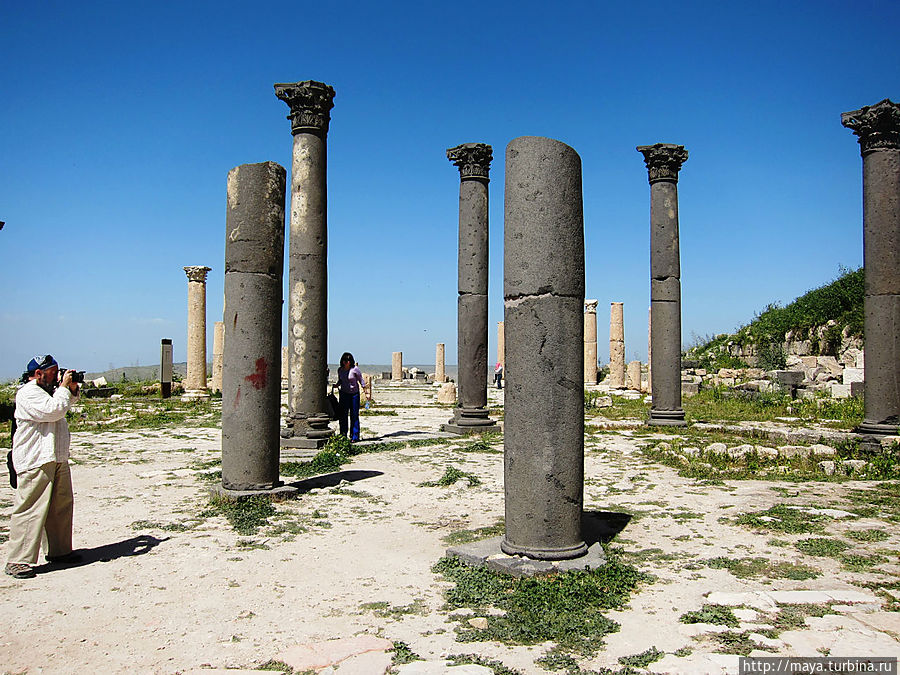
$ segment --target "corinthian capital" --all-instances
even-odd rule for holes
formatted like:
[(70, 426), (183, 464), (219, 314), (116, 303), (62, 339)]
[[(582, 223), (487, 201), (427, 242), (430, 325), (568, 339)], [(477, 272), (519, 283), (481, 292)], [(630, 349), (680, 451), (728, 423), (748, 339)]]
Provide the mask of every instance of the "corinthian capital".
[(850, 129), (857, 135), (862, 156), (877, 150), (896, 149), (900, 148), (900, 106), (887, 98), (871, 106), (865, 106), (858, 110), (842, 113), (841, 118), (842, 125)]
[(287, 119), (291, 120), (292, 134), (311, 133), (322, 135), (327, 134), (330, 120), (330, 111), (333, 107), (334, 89), (330, 86), (320, 82), (310, 80), (294, 83), (278, 83), (274, 85), (276, 96), (287, 103), (290, 109)]
[(465, 143), (449, 149), (446, 152), (448, 159), (459, 168), (461, 180), (474, 179), (488, 180), (490, 165), (492, 158), (492, 146), (481, 143)]
[(598, 300), (594, 299), (586, 299), (584, 302), (585, 307), (585, 311), (589, 313), (596, 313), (598, 305)]
[(652, 145), (642, 146), (637, 146), (636, 150), (643, 154), (648, 171), (649, 184), (660, 181), (677, 182), (679, 170), (688, 157), (688, 153), (682, 145), (657, 143)]
[(190, 283), (193, 281), (204, 283), (206, 282), (207, 273), (212, 269), (210, 267), (202, 266), (187, 266), (183, 268)]

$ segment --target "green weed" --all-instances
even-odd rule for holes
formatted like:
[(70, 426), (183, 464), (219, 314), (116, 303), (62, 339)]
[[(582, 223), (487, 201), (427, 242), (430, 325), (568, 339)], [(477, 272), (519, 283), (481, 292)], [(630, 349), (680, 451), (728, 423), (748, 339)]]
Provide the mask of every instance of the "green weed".
[(699, 623), (737, 627), (739, 623), (731, 608), (723, 605), (710, 604), (706, 604), (699, 610), (686, 612), (679, 617), (679, 622), (687, 624), (694, 624)]
[(251, 535), (256, 533), (260, 527), (268, 524), (268, 519), (277, 512), (268, 497), (260, 495), (255, 495), (246, 499), (235, 500), (220, 496), (211, 497), (209, 508), (201, 514), (201, 518), (219, 515), (225, 516), (236, 532), (243, 535)]
[(481, 480), (475, 475), (471, 473), (462, 471), (452, 466), (448, 466), (445, 471), (442, 477), (436, 481), (427, 481), (419, 484), (419, 487), (447, 487), (453, 485), (458, 481), (462, 479), (467, 479), (469, 487), (481, 484)]

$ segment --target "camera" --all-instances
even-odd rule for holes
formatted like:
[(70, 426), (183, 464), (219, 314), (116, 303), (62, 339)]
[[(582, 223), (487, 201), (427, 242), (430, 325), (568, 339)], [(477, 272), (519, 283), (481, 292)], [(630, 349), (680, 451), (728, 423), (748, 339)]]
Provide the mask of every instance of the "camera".
[[(84, 384), (85, 371), (79, 371), (71, 370), (72, 374), (72, 383)], [(60, 377), (69, 369), (60, 368)]]

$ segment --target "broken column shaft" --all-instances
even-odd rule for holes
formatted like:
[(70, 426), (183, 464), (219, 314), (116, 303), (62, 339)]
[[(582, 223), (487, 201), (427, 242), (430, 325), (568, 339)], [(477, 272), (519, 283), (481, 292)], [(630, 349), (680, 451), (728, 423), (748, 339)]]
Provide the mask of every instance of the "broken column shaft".
[(274, 162), (240, 165), (228, 172), (226, 212), (224, 341), (222, 405), (222, 486), (232, 490), (267, 490), (279, 486), (279, 446), (281, 347), (281, 313), (283, 290), (284, 209), (286, 177), (285, 169)]
[(688, 157), (687, 151), (680, 145), (658, 143), (636, 148), (644, 155), (651, 190), (650, 209), (650, 242), (651, 350), (653, 357), (653, 389), (652, 402), (648, 425), (686, 426), (685, 416), (681, 400), (681, 297), (677, 182), (679, 170)]
[(588, 551), (581, 534), (584, 468), (583, 463), (584, 437), (583, 357), (584, 247), (581, 159), (568, 145), (547, 138), (521, 137), (510, 142), (506, 150), (504, 250), (504, 282), (507, 378), (504, 440), (505, 532), (501, 545), (503, 552), (546, 560), (575, 558)]
[(863, 163), (863, 228), (865, 284), (864, 311), (865, 355), (865, 419), (856, 431), (862, 434), (880, 436), (897, 434), (900, 421), (900, 105), (886, 99), (876, 104), (842, 114), (841, 122), (858, 136)]
[(458, 405), (450, 422), (442, 426), (444, 430), (462, 434), (479, 433), (497, 425), (488, 415), (487, 403), (488, 261), (488, 186), (492, 149), (490, 145), (479, 143), (466, 143), (447, 150), (447, 158), (458, 167), (460, 173), (458, 251)]
[(625, 377), (626, 371), (624, 337), (624, 315), (622, 302), (612, 302), (610, 309), (610, 364), (609, 383), (611, 388), (618, 389), (625, 389)]

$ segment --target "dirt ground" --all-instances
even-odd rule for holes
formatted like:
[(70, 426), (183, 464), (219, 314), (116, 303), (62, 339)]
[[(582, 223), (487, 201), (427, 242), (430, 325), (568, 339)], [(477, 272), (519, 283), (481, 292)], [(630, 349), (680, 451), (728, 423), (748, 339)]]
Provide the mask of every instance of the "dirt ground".
[[(500, 439), (489, 452), (462, 452), (469, 440), (453, 438), (444, 444), (357, 455), (340, 473), (301, 482), (300, 497), (277, 505), (277, 516), (256, 535), (238, 535), (221, 515), (207, 516), (210, 483), (203, 475), (220, 455), (220, 432), (213, 428), (184, 427), (72, 434), (72, 471), (75, 490), (75, 544), (85, 558), (74, 567), (41, 566), (35, 579), (19, 580), (0, 575), (0, 669), (6, 673), (134, 672), (177, 673), (202, 668), (250, 668), (276, 658), (291, 646), (366, 633), (405, 643), (426, 661), (451, 654), (476, 653), (522, 673), (547, 673), (535, 661), (550, 647), (458, 642), (442, 593), (450, 585), (430, 569), (445, 553), (449, 533), (496, 525), (503, 515), (503, 457)], [(676, 470), (647, 460), (638, 449), (654, 438), (625, 428), (588, 436), (585, 451), (585, 509), (631, 514), (631, 520), (614, 542), (633, 564), (657, 578), (634, 593), (628, 609), (608, 614), (622, 625), (585, 669), (620, 668), (619, 659), (655, 647), (667, 654), (647, 667), (654, 672), (737, 672), (738, 657), (716, 638), (724, 626), (678, 621), (680, 616), (708, 604), (733, 605), (742, 625), (732, 629), (770, 651), (751, 651), (759, 655), (900, 656), (900, 612), (894, 612), (889, 582), (900, 570), (900, 529), (894, 519), (851, 512), (868, 483), (738, 481), (710, 482), (679, 477)], [(827, 537), (876, 528), (884, 533), (877, 542), (857, 542), (846, 552), (878, 557), (878, 565), (849, 569), (834, 557), (807, 555), (793, 545), (810, 535), (765, 530), (735, 523), (738, 515), (762, 511), (783, 503), (823, 520)], [(434, 386), (386, 386), (376, 389), (377, 407), (397, 414), (363, 417), (363, 438), (404, 441), (435, 436), (452, 411), (434, 403)], [(763, 559), (762, 566), (793, 562), (818, 570), (820, 577), (796, 580), (767, 571), (739, 574), (709, 560)], [(778, 610), (791, 603), (828, 608), (824, 616), (806, 618), (806, 625), (765, 637)], [(476, 475), (481, 484), (470, 486), (465, 479), (445, 488), (419, 486), (442, 477), (448, 465)], [(3, 474), (0, 495), (5, 533), (13, 494)], [(491, 389), (492, 405), (500, 405), (501, 393)]]

